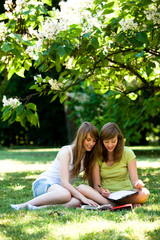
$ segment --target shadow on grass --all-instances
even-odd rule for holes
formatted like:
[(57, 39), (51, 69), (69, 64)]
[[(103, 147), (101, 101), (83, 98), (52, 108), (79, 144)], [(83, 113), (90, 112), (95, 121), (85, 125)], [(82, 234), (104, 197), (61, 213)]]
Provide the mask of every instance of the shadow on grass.
[[(82, 240), (86, 240), (91, 239), (89, 240), (93, 239), (92, 240), (98, 239), (105, 240), (124, 240), (137, 239), (133, 237), (135, 236), (132, 237), (134, 238), (124, 236), (124, 233), (121, 233), (117, 231), (111, 230), (102, 230), (104, 231), (96, 232), (97, 231), (84, 235), (86, 236), (80, 236), (79, 239)], [(159, 240), (160, 238), (160, 228), (157, 229), (149, 232), (146, 232), (147, 239), (150, 240)]]
[(30, 163), (28, 164), (45, 163), (50, 162), (54, 161), (54, 160), (56, 156), (58, 151), (37, 151), (39, 150), (35, 151), (36, 150), (32, 151), (32, 150), (28, 152), (23, 151), (25, 152), (19, 151), (21, 152), (4, 151), (1, 150), (0, 153), (0, 160), (9, 160), (23, 162), (25, 164)]
[(1, 187), (0, 206), (1, 206), (0, 210), (1, 214), (2, 212), (6, 212), (9, 207), (10, 209), (10, 204), (24, 202), (32, 198), (33, 198), (32, 187), (32, 183), (35, 179), (40, 173), (39, 171), (33, 171), (35, 172), (30, 171), (28, 172), (20, 172), (6, 173), (2, 175), (0, 182)]
[[(42, 220), (38, 220), (38, 218), (34, 219), (32, 219), (28, 222), (27, 220), (26, 223), (15, 223), (11, 225), (12, 224), (2, 224), (1, 227), (1, 231), (4, 232), (4, 233), (6, 237), (5, 239), (27, 240), (43, 239), (47, 239), (45, 238), (44, 238), (48, 231), (41, 228), (40, 227), (42, 224)], [(30, 226), (28, 230), (28, 225)], [(32, 231), (35, 229), (35, 232)], [(24, 216), (23, 219), (25, 216), (24, 214)], [(36, 227), (37, 225), (37, 229)], [(11, 237), (12, 235), (12, 239)], [(14, 219), (13, 220), (14, 222)]]
[(160, 149), (156, 149), (152, 150), (151, 149), (139, 150), (134, 150), (136, 149), (133, 150), (137, 157), (138, 156), (152, 157), (150, 158), (155, 157), (159, 157), (160, 155)]
[(153, 231), (148, 231), (147, 234), (149, 240), (160, 240), (160, 226), (159, 228)]
[[(136, 209), (135, 211), (139, 217), (140, 220), (144, 220), (144, 222), (147, 216), (147, 220), (149, 220), (151, 222), (155, 222), (153, 221), (157, 218), (155, 217), (160, 217), (159, 210), (149, 210), (145, 208), (143, 208), (143, 206), (141, 207)], [(146, 205), (150, 205), (146, 203), (145, 205), (148, 206)]]

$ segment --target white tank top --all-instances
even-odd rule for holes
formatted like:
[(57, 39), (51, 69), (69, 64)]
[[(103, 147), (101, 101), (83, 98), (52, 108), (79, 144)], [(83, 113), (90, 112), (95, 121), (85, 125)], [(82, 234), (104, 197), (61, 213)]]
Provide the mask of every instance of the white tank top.
[[(50, 168), (41, 174), (39, 176), (36, 180), (43, 179), (47, 179), (50, 183), (51, 184), (55, 183), (55, 178), (60, 179), (60, 164), (59, 160), (56, 155), (56, 157), (52, 164)], [(74, 166), (73, 161), (73, 154), (71, 145), (66, 145), (68, 146), (63, 146), (60, 150), (61, 152), (61, 149), (67, 148), (70, 152), (70, 157), (71, 155), (70, 159), (69, 168), (69, 181), (72, 185), (77, 176), (73, 177), (72, 178), (71, 173), (72, 171)], [(83, 170), (83, 165), (84, 157), (81, 162), (81, 165), (80, 172), (84, 171)]]

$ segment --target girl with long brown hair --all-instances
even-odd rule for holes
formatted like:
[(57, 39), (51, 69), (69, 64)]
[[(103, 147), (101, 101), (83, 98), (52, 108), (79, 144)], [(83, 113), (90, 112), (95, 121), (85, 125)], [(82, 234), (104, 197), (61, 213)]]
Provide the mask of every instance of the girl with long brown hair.
[(77, 132), (77, 134), (73, 144), (62, 147), (58, 153), (49, 170), (46, 171), (39, 175), (39, 177), (34, 181), (32, 186), (34, 198), (31, 200), (21, 204), (11, 204), (12, 209), (18, 210), (24, 208), (34, 210), (48, 206), (60, 204), (66, 207), (76, 207), (81, 205), (82, 203), (85, 204), (97, 206), (98, 204), (92, 200), (87, 198), (82, 194), (72, 185), (74, 181), (80, 172), (84, 171), (84, 177), (87, 178), (91, 173), (96, 160), (96, 143), (99, 136), (97, 128), (92, 124), (88, 122), (83, 122)]
[(115, 203), (111, 202), (107, 199), (110, 193), (122, 190), (138, 189), (138, 193), (120, 200), (119, 203), (121, 204), (125, 204), (129, 203), (136, 204), (136, 206), (146, 202), (149, 196), (149, 192), (148, 189), (144, 188), (144, 184), (138, 177), (136, 162), (136, 157), (133, 151), (128, 147), (124, 146), (124, 138), (122, 133), (118, 126), (114, 122), (109, 122), (103, 126), (100, 133), (99, 142), (99, 158), (93, 169), (92, 174), (93, 185), (94, 189), (89, 186), (83, 185), (79, 185), (78, 189), (82, 194), (91, 199), (95, 200), (97, 203), (102, 204), (111, 203), (114, 207)]

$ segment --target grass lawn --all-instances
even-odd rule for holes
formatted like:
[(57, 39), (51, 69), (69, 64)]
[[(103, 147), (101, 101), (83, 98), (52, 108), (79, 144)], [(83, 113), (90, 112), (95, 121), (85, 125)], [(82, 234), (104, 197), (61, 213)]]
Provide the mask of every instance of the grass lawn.
[[(47, 169), (53, 160), (56, 154), (58, 149), (21, 149), (11, 149), (0, 148), (0, 170), (1, 168), (0, 178), (0, 240), (45, 240), (74, 239), (86, 240), (90, 239), (127, 240), (160, 240), (160, 152), (160, 148), (133, 147), (133, 149), (137, 156), (137, 162), (139, 178), (143, 180), (150, 192), (150, 197), (146, 203), (142, 207), (129, 211), (124, 210), (115, 212), (105, 211), (91, 211), (79, 209), (67, 209), (60, 207), (43, 209), (36, 211), (29, 211), (23, 210), (19, 211), (15, 211), (10, 208), (10, 203), (20, 203), (28, 200), (32, 198), (32, 191), (31, 186), (36, 177), (43, 171)], [(83, 182), (80, 176), (75, 183), (76, 186)]]

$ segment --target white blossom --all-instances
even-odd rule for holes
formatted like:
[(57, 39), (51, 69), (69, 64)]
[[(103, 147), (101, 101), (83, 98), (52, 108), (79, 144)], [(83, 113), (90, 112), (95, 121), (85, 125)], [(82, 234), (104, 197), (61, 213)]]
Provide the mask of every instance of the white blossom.
[(7, 11), (11, 11), (10, 10), (12, 6), (13, 5), (12, 0), (6, 0), (4, 5), (4, 9)]
[(135, 21), (134, 23), (134, 19), (130, 18), (131, 19), (125, 19), (127, 20), (121, 19), (121, 21), (119, 23), (121, 26), (122, 31), (126, 31), (131, 29), (132, 30), (138, 30), (138, 25)]
[(52, 77), (48, 82), (51, 86), (51, 90), (60, 90), (63, 86), (63, 84), (58, 82), (55, 78), (53, 81)]
[(72, 57), (70, 57), (66, 63), (65, 61), (65, 64), (63, 65), (65, 65), (67, 69), (71, 69), (75, 67), (74, 58)]
[(144, 12), (146, 15), (147, 20), (152, 20), (154, 24), (160, 24), (160, 12), (157, 12), (153, 10), (149, 10), (151, 11), (144, 11)]
[(3, 107), (7, 106), (11, 106), (14, 110), (16, 108), (21, 104), (23, 104), (16, 98), (9, 98), (8, 100), (4, 94), (2, 101), (3, 105)]
[(39, 40), (35, 42), (37, 43), (31, 46), (28, 46), (26, 50), (26, 52), (29, 56), (35, 60), (39, 59), (38, 58), (38, 53), (41, 52), (43, 42), (41, 42), (43, 41), (39, 39)]
[[(13, 0), (5, 0), (5, 2), (4, 7), (6, 11), (5, 15), (9, 17), (9, 19), (13, 19), (14, 18), (16, 19), (20, 17), (21, 16), (22, 18), (22, 13), (24, 10), (25, 9), (30, 5), (38, 6), (39, 5), (43, 5), (43, 2), (35, 0), (27, 1), (29, 0), (16, 0), (14, 3)], [(34, 15), (36, 11), (36, 9), (32, 8), (30, 13), (28, 14), (30, 15)], [(16, 16), (13, 15), (16, 14)]]
[(0, 41), (5, 41), (5, 37), (7, 33), (7, 27), (6, 27), (4, 22), (0, 22)]
[(42, 83), (46, 83), (46, 79), (43, 79), (41, 74), (38, 74), (35, 76), (34, 77), (35, 84), (37, 84), (41, 85)]
[(41, 85), (42, 84), (49, 84), (52, 91), (53, 90), (60, 90), (63, 86), (63, 84), (58, 82), (56, 79), (55, 79), (50, 78), (49, 80), (47, 76), (44, 80), (41, 74), (39, 74), (35, 76), (34, 77), (35, 84)]

